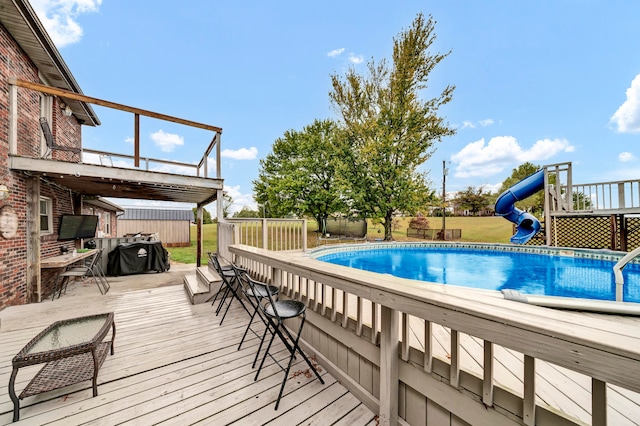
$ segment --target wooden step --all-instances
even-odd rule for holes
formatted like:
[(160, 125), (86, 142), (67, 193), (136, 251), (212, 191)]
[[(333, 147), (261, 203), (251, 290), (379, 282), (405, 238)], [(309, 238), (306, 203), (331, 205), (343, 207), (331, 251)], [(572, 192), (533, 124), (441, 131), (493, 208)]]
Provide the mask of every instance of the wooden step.
[(192, 304), (197, 304), (204, 303), (215, 295), (221, 286), (222, 282), (221, 278), (207, 266), (202, 266), (197, 268), (195, 273), (191, 274), (186, 274), (184, 278), (184, 288)]

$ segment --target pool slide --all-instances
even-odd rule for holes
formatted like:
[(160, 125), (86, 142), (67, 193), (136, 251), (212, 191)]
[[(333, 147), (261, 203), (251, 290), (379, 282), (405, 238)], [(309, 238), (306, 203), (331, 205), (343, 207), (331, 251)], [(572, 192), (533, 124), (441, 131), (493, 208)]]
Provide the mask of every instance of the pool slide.
[(511, 243), (518, 244), (523, 244), (530, 240), (540, 229), (540, 223), (534, 216), (515, 207), (515, 202), (525, 199), (532, 195), (544, 187), (544, 168), (523, 179), (504, 192), (497, 198), (495, 206), (495, 213), (516, 224), (517, 228), (516, 234), (510, 238)]

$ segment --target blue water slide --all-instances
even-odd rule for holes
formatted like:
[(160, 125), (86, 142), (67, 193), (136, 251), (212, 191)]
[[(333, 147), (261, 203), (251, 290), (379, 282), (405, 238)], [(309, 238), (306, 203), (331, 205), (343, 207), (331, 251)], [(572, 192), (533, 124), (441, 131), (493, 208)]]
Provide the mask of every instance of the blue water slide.
[(534, 216), (515, 207), (515, 202), (525, 199), (539, 191), (544, 187), (544, 168), (523, 179), (504, 192), (497, 198), (495, 206), (495, 213), (516, 224), (517, 228), (516, 234), (511, 237), (510, 241), (515, 244), (523, 244), (530, 240), (539, 230), (541, 226), (540, 223)]

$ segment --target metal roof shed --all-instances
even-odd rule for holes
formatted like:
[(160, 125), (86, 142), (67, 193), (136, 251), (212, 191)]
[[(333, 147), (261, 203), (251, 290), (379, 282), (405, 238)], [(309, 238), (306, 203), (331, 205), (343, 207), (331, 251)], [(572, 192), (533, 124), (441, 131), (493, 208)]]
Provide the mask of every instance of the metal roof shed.
[(147, 235), (158, 234), (159, 238), (162, 242), (164, 246), (173, 247), (190, 246), (190, 226), (194, 219), (194, 213), (190, 210), (141, 209), (132, 208), (125, 208), (124, 214), (118, 216), (118, 236), (128, 236), (140, 234)]

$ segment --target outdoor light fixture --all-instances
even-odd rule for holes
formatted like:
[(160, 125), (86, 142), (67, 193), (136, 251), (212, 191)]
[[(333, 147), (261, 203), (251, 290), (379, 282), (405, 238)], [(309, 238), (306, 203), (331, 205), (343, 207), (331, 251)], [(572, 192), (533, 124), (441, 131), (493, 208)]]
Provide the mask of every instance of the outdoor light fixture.
[(63, 103), (61, 103), (60, 106), (61, 109), (63, 114), (68, 117), (72, 115), (73, 113), (72, 109), (67, 105)]
[(9, 198), (10, 191), (9, 190), (7, 186), (3, 184), (0, 184), (0, 200), (4, 200), (8, 198)]

